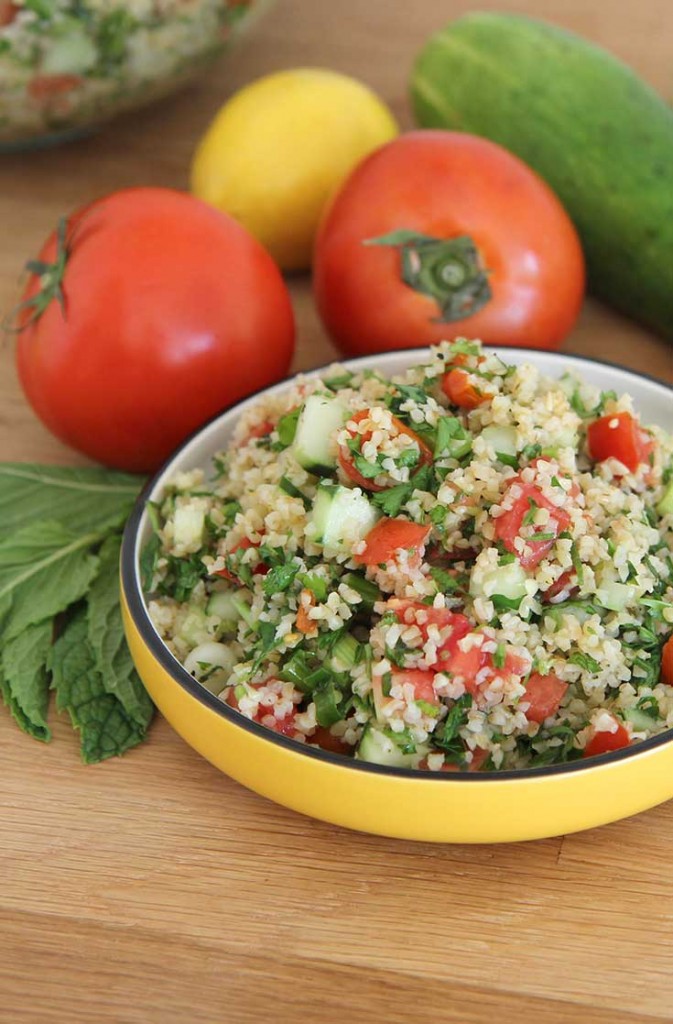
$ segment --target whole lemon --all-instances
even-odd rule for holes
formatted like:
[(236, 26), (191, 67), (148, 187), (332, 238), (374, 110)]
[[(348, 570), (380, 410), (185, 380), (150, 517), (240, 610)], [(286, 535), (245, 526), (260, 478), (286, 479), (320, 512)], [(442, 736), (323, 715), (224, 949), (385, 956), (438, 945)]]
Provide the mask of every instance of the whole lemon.
[(306, 68), (275, 73), (255, 81), (234, 95), (220, 110), (195, 151), (190, 182), (194, 194), (240, 221), (270, 252), (283, 269), (294, 270), (310, 267), (314, 235), (327, 201), (349, 173), (369, 153), (398, 134), (398, 127), (390, 111), (367, 86), (345, 75), (328, 70)]

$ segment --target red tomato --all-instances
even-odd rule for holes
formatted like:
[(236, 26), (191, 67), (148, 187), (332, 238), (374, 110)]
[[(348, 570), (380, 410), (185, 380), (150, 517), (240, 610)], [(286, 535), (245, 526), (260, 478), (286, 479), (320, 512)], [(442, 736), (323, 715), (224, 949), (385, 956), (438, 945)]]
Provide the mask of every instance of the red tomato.
[(320, 747), (323, 750), (346, 756), (353, 754), (353, 748), (331, 733), (329, 729), (319, 726), (311, 736), (307, 738), (308, 744)]
[(671, 635), (663, 646), (662, 651), (660, 682), (673, 687), (673, 635)]
[(434, 689), (434, 683), (435, 673), (431, 671), (419, 670), (398, 670), (396, 669), (392, 671), (392, 683), (400, 686), (409, 685), (413, 687), (415, 700), (422, 700), (428, 703), (436, 705), (440, 703)]
[[(340, 445), (338, 456), (339, 465), (347, 477), (362, 489), (377, 492), (386, 489), (381, 485), (375, 484), (372, 480), (363, 476), (356, 468), (354, 464), (354, 455), (346, 445)], [(420, 436), (395, 416), (391, 416), (394, 429), (391, 433), (393, 437), (399, 434), (404, 434), (414, 440), (418, 446), (420, 452), (419, 461), (416, 468), (433, 462), (433, 452)], [(352, 415), (351, 420), (358, 423), (370, 416), (369, 410), (362, 410)], [(361, 436), (361, 444), (371, 438), (371, 432), (365, 432)], [(352, 438), (359, 435), (350, 431)]]
[(583, 752), (583, 757), (592, 757), (603, 753), (620, 749), (626, 747), (630, 744), (630, 738), (629, 733), (625, 726), (616, 718), (612, 715), (616, 728), (615, 732), (603, 731), (592, 731)]
[(314, 257), (314, 286), (319, 312), (328, 331), (341, 351), (353, 355), (433, 344), (456, 336), (479, 337), (487, 344), (524, 345), (542, 348), (556, 348), (576, 321), (584, 293), (584, 262), (577, 233), (555, 194), (523, 162), (493, 142), (467, 134), (435, 130), (410, 132), (380, 148), (358, 166), (336, 195), (319, 230)]
[(459, 407), (471, 410), (490, 400), (492, 396), (488, 391), (482, 389), (475, 384), (467, 372), (455, 367), (442, 377), (441, 386), (444, 393), (451, 403)]
[(628, 412), (622, 412), (612, 415), (603, 416), (589, 424), (587, 432), (587, 439), (589, 455), (595, 461), (600, 462), (612, 457), (618, 460), (631, 472), (635, 472), (640, 464), (648, 462), (648, 458), (654, 447), (654, 441), (639, 425), (637, 420)]
[(396, 552), (400, 549), (414, 550), (424, 545), (431, 531), (431, 525), (421, 525), (402, 519), (395, 519), (383, 517), (369, 532), (365, 538), (365, 548), (363, 552), (354, 556), (355, 561), (359, 564), (370, 566), (375, 566), (383, 564), (394, 558)]
[(41, 103), (49, 103), (67, 94), (84, 82), (82, 77), (74, 74), (52, 74), (50, 75), (37, 75), (29, 82), (27, 91), (29, 96), (34, 100)]
[(568, 600), (579, 593), (579, 587), (573, 582), (576, 578), (575, 572), (570, 570), (563, 573), (542, 595), (544, 602), (553, 604), (562, 601)]
[(527, 679), (524, 699), (530, 706), (524, 713), (529, 721), (540, 723), (557, 711), (568, 687), (567, 683), (561, 681), (553, 673), (545, 676), (535, 673)]
[[(289, 296), (279, 272), (264, 249), (234, 220), (188, 195), (164, 189), (145, 188), (120, 191), (76, 212), (67, 223), (62, 277), (63, 310), (55, 293), (42, 312), (25, 307), (19, 316), (18, 368), (24, 390), (38, 416), (62, 440), (102, 463), (132, 471), (154, 470), (187, 435), (229, 404), (285, 375), (293, 353), (294, 325)], [(56, 233), (49, 238), (39, 257), (42, 263), (54, 265), (60, 256)], [(37, 301), (45, 278), (32, 273), (23, 299)]]
[(246, 437), (244, 443), (246, 443), (251, 440), (261, 438), (267, 436), (274, 428), (275, 424), (271, 420), (266, 420), (251, 428)]
[(0, 0), (0, 27), (6, 26), (12, 22), (18, 13), (20, 8), (10, 0)]
[[(510, 486), (515, 484), (523, 491), (511, 508), (495, 520), (495, 535), (504, 545), (509, 552), (516, 554), (523, 568), (534, 569), (551, 549), (558, 535), (566, 530), (570, 523), (570, 517), (565, 510), (554, 505), (546, 499), (539, 488), (532, 484), (524, 483), (517, 477), (511, 481)], [(546, 508), (550, 514), (549, 521), (542, 527), (536, 527), (535, 531), (546, 535), (553, 532), (554, 538), (537, 541), (528, 539), (522, 556), (518, 551), (514, 542), (520, 535), (526, 516), (532, 508), (531, 502), (535, 502), (538, 508)]]
[[(236, 547), (231, 550), (230, 554), (235, 556), (238, 552), (242, 552), (252, 547), (256, 548), (260, 546), (259, 542), (254, 542), (245, 536)], [(221, 569), (212, 574), (236, 583), (240, 583), (239, 579), (232, 571), (227, 568)], [(269, 572), (269, 567), (262, 562), (254, 566), (252, 570), (254, 574), (265, 575)]]

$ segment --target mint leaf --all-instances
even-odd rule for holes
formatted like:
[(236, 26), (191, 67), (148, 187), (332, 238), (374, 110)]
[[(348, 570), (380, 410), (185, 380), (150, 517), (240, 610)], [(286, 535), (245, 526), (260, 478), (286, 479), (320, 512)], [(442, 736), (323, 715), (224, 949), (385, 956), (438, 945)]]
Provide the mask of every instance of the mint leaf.
[(0, 463), (0, 520), (5, 534), (39, 521), (56, 520), (66, 525), (74, 533), (86, 533), (121, 526), (128, 515), (143, 483), (142, 478), (99, 468), (81, 468), (45, 466), (27, 463)]
[(113, 756), (118, 756), (142, 741), (144, 732), (125, 711), (120, 701), (111, 693), (106, 692), (101, 675), (97, 670), (95, 656), (88, 637), (86, 612), (82, 607), (69, 622), (51, 650), (48, 665), (52, 673), (52, 687), (56, 693), (56, 706), (59, 711), (67, 710), (74, 727), (81, 732), (81, 757), (86, 764), (92, 764)]
[(105, 690), (117, 698), (125, 712), (142, 732), (146, 730), (153, 716), (153, 705), (135, 670), (125, 639), (119, 602), (119, 561), (121, 537), (117, 535), (108, 538), (101, 547), (99, 554), (99, 571), (91, 586), (88, 598), (87, 613), (88, 636), (96, 667), (101, 676)]
[(46, 667), (51, 643), (53, 626), (51, 619), (25, 629), (21, 634), (3, 645), (0, 661), (0, 688), (4, 701), (18, 724), (27, 734), (47, 743), (52, 736), (47, 724), (47, 714), (49, 698), (49, 687)]
[(89, 553), (89, 549), (103, 538), (100, 533), (74, 534), (57, 521), (35, 522), (4, 537), (0, 542), (0, 628), (5, 643), (18, 635), (29, 626), (42, 622), (58, 614), (85, 595), (98, 568), (98, 559)]

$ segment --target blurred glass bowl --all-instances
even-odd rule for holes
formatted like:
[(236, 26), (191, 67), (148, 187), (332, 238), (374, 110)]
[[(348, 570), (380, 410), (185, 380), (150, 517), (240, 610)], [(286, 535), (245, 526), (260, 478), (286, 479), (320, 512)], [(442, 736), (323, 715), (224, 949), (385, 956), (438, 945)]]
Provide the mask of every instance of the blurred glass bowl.
[(267, 0), (55, 0), (0, 0), (0, 152), (43, 145), (70, 138), (122, 111), (145, 104), (174, 91), (205, 68), (270, 1)]

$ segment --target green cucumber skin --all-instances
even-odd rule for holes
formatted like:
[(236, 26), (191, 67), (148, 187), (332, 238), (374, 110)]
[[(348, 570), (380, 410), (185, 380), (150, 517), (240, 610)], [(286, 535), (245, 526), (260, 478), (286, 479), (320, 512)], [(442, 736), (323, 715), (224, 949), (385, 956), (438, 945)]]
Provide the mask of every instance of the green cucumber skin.
[(580, 233), (586, 257), (590, 289), (600, 298), (666, 337), (673, 340), (673, 110), (625, 65), (602, 49), (569, 32), (524, 16), (476, 13), (457, 20), (431, 38), (417, 58), (412, 75), (411, 98), (417, 121), (422, 127), (449, 128), (485, 136), (511, 150), (537, 171), (556, 191)]

